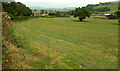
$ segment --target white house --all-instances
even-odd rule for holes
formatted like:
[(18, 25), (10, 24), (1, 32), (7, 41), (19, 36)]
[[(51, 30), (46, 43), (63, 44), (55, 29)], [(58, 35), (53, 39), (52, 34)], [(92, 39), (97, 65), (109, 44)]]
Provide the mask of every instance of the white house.
[(105, 16), (112, 15), (108, 13), (106, 13), (108, 14), (104, 14)]

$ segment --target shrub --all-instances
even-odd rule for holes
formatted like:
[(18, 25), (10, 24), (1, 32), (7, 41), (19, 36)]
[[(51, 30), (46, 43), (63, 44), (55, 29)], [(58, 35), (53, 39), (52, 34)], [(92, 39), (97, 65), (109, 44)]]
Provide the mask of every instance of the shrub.
[(119, 17), (120, 19), (120, 11), (119, 11), (115, 12), (115, 13), (118, 19)]
[[(18, 35), (17, 34), (15, 31), (14, 26), (11, 22), (10, 24), (10, 20), (8, 20), (8, 16), (7, 15), (3, 15), (4, 18), (3, 19), (2, 31), (2, 35), (4, 38), (4, 40), (10, 42), (14, 44), (15, 46), (20, 48), (21, 47), (22, 48), (29, 47), (29, 45), (28, 41), (27, 41), (22, 37)], [(20, 17), (22, 16), (16, 18), (21, 18), (19, 19), (24, 18), (26, 17)]]
[(112, 19), (117, 19), (117, 16), (113, 14), (106, 16), (107, 18)]

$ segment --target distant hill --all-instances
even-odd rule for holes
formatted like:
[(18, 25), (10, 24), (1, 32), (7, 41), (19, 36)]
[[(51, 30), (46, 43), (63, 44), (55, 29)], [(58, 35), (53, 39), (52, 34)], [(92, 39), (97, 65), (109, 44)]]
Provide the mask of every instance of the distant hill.
[(92, 9), (92, 7), (94, 11), (95, 10), (103, 8), (110, 9), (110, 10), (111, 11), (107, 10), (104, 12), (102, 13), (113, 13), (117, 11), (118, 9), (118, 2), (107, 2), (103, 3), (95, 4), (90, 4), (86, 6), (90, 8), (89, 9), (93, 10)]
[(0, 1), (5, 2), (15, 2), (15, 0), (0, 0)]
[[(113, 13), (117, 11), (118, 9), (118, 2), (114, 1), (116, 2), (108, 2), (96, 4), (89, 4), (85, 7), (88, 7), (92, 12), (93, 10), (97, 12), (108, 13)], [(35, 10), (35, 9), (39, 11), (40, 10), (50, 10), (63, 11), (69, 11), (74, 10), (76, 10), (74, 9), (78, 7), (74, 7), (62, 8), (50, 8), (36, 7), (29, 7), (33, 10)]]
[(39, 11), (40, 10), (51, 10), (64, 11), (68, 11), (73, 10), (77, 7), (73, 7), (63, 8), (49, 8), (37, 7), (30, 7), (30, 9), (35, 10), (35, 9)]

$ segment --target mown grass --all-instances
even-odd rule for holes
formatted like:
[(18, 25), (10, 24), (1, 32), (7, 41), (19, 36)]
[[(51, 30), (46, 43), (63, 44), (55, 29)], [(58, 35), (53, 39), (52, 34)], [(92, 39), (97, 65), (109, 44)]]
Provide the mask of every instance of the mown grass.
[[(118, 25), (117, 20), (102, 19), (94, 18), (88, 18), (82, 22), (79, 22), (77, 18), (69, 17), (71, 18), (34, 18), (27, 20), (23, 21), (19, 21), (15, 23), (15, 28), (17, 33), (27, 39), (31, 41), (31, 47), (27, 48), (21, 48), (21, 52), (23, 52), (27, 56), (26, 62), (28, 62), (28, 65), (32, 65), (29, 67), (36, 68), (48, 68), (53, 69), (51, 68), (70, 69), (74, 68), (77, 69), (86, 69), (113, 68), (117, 68), (118, 58), (117, 60), (118, 54), (117, 56), (118, 48)], [(29, 58), (29, 62), (28, 60)]]

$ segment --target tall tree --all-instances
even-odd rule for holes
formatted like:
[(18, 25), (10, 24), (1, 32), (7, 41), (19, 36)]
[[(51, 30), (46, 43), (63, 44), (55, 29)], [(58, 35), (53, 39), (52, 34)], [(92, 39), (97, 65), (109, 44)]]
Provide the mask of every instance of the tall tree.
[(25, 7), (27, 6), (19, 2), (13, 2), (7, 3), (9, 2), (3, 2), (2, 5), (3, 5), (3, 9), (4, 11), (9, 13), (10, 14), (14, 16), (28, 16), (32, 15), (32, 11), (29, 7)]
[(74, 13), (74, 17), (79, 17), (79, 20), (82, 21), (83, 21), (83, 19), (87, 18), (85, 17), (90, 17), (90, 15), (89, 10), (85, 7), (79, 8), (81, 7), (77, 8), (76, 8)]
[(119, 25), (120, 23), (120, 10), (116, 12), (115, 13), (118, 19)]

